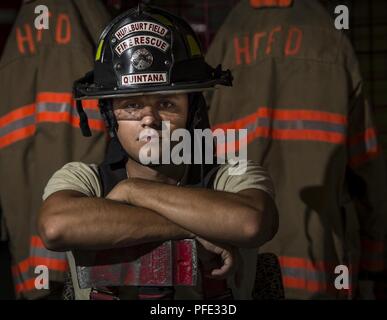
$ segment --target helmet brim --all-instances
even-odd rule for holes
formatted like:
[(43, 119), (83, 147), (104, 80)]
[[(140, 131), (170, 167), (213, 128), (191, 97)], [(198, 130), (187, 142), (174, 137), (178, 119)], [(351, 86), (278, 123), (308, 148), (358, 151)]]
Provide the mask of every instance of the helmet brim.
[(113, 98), (117, 98), (149, 95), (162, 94), (166, 95), (208, 91), (216, 89), (216, 85), (229, 85), (220, 79), (213, 79), (206, 82), (194, 83), (184, 83), (163, 85), (159, 85), (151, 87), (142, 87), (138, 86), (134, 88), (133, 87), (125, 89), (122, 88), (118, 89), (107, 89), (99, 88), (94, 85), (84, 84), (78, 82), (74, 88), (74, 96), (75, 100), (102, 99)]

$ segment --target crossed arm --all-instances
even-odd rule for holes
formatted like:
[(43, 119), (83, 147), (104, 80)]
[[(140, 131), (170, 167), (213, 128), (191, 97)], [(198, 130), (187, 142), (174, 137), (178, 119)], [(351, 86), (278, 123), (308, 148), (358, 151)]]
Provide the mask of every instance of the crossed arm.
[(66, 190), (57, 192), (48, 197), (44, 202), (38, 217), (38, 228), (44, 242), (49, 249), (61, 251), (73, 249), (104, 249), (118, 247), (126, 247), (145, 243), (175, 239), (193, 238), (197, 236), (216, 242), (226, 243), (238, 247), (258, 247), (273, 237), (278, 227), (278, 215), (273, 201), (265, 192), (255, 189), (248, 189), (235, 194), (231, 193), (198, 188), (178, 187), (163, 183), (131, 178), (120, 183), (110, 192), (106, 198), (90, 198), (79, 192)]

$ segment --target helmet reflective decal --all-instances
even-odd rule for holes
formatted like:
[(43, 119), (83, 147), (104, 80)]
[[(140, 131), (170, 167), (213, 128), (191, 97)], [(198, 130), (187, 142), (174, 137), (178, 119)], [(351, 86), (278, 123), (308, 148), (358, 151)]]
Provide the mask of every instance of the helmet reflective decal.
[(159, 24), (153, 22), (145, 21), (138, 21), (140, 22), (136, 22), (128, 24), (127, 24), (122, 27), (116, 32), (115, 33), (115, 37), (119, 40), (132, 33), (137, 32), (144, 31), (152, 33), (163, 37), (168, 33), (168, 29)]
[(121, 81), (122, 86), (127, 86), (140, 84), (159, 83), (166, 83), (167, 81), (167, 74), (168, 73), (165, 72), (161, 73), (154, 73), (134, 74), (126, 75), (122, 76)]
[(187, 37), (187, 41), (189, 45), (190, 49), (191, 56), (200, 56), (202, 54), (200, 49), (199, 45), (192, 35), (188, 35)]
[(98, 61), (99, 61), (101, 57), (102, 49), (104, 41), (103, 39), (102, 39), (99, 44), (96, 54), (95, 60)]
[(132, 55), (130, 60), (134, 68), (138, 70), (144, 70), (148, 68), (152, 65), (153, 61), (153, 57), (151, 53), (145, 48), (141, 48), (135, 51), (134, 51)]
[(165, 41), (159, 38), (151, 36), (133, 36), (119, 43), (115, 48), (116, 53), (120, 56), (122, 54), (129, 49), (135, 46), (149, 46), (154, 47), (164, 52), (168, 51), (169, 45), (169, 44)]

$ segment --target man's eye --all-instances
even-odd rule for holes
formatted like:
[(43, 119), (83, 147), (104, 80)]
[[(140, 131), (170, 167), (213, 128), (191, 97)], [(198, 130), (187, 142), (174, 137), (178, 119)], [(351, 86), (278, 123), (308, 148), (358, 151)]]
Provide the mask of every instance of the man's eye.
[(143, 106), (141, 104), (135, 103), (128, 103), (130, 104), (126, 104), (125, 107), (125, 108), (132, 109), (139, 109)]
[(171, 102), (167, 100), (165, 101), (161, 101), (159, 104), (160, 108), (163, 109), (172, 109), (175, 105)]

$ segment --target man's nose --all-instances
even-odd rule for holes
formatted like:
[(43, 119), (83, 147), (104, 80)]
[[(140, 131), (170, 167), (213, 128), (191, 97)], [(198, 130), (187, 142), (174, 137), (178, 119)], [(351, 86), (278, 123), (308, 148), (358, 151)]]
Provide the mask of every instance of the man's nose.
[(159, 128), (161, 125), (161, 119), (157, 109), (155, 107), (151, 106), (145, 106), (142, 110), (141, 126), (145, 128), (146, 127), (150, 127)]

